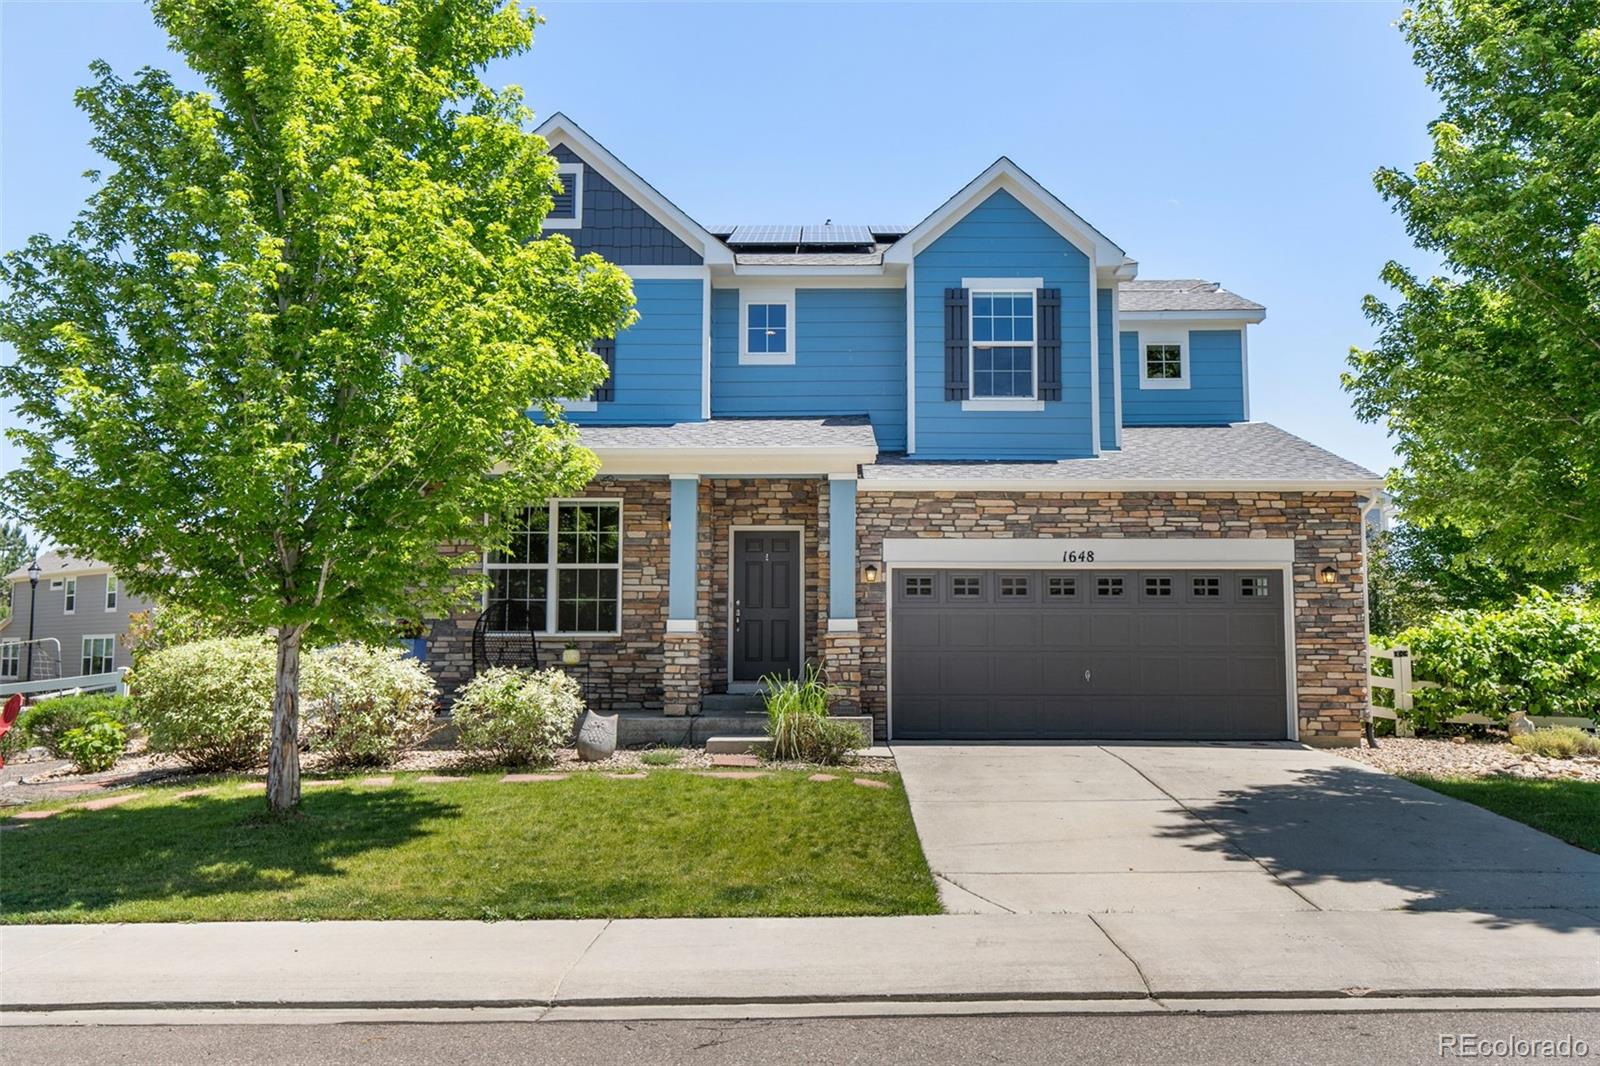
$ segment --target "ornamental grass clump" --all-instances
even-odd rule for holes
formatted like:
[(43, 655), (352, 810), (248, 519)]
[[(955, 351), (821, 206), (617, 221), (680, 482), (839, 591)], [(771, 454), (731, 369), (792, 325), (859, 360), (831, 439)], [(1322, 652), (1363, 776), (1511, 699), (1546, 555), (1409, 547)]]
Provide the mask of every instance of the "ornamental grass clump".
[(571, 738), (584, 706), (579, 686), (573, 678), (558, 669), (533, 672), (507, 668), (493, 668), (473, 678), (461, 691), (454, 704), (453, 716), (458, 729), (458, 742), (462, 749), (496, 765), (535, 766), (552, 763), (557, 750)]
[(798, 760), (830, 765), (839, 763), (861, 745), (861, 733), (854, 723), (830, 718), (828, 714), (831, 697), (819, 669), (809, 663), (803, 677), (798, 679), (769, 676), (762, 680), (763, 696), (768, 717), (767, 730), (772, 740), (772, 758), (776, 760)]
[(1533, 733), (1511, 737), (1511, 743), (1522, 751), (1557, 759), (1569, 759), (1581, 756), (1600, 756), (1600, 739), (1576, 728), (1570, 727), (1555, 728), (1538, 730)]

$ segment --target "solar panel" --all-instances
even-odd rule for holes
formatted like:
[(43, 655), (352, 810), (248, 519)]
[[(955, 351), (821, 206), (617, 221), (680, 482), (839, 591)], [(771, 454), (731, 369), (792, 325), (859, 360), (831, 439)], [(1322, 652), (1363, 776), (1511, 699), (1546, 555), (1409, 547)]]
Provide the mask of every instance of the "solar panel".
[(801, 244), (816, 245), (852, 245), (873, 243), (872, 233), (869, 227), (860, 225), (827, 224), (829, 225), (809, 225), (802, 228)]
[(717, 225), (711, 225), (706, 227), (708, 232), (717, 237), (726, 237), (735, 231), (738, 227), (734, 224), (719, 224)]
[(741, 225), (734, 230), (727, 240), (732, 244), (757, 245), (796, 245), (800, 243), (802, 227), (797, 225)]
[(867, 227), (874, 235), (883, 236), (901, 236), (909, 232), (915, 227), (902, 224), (871, 224)]

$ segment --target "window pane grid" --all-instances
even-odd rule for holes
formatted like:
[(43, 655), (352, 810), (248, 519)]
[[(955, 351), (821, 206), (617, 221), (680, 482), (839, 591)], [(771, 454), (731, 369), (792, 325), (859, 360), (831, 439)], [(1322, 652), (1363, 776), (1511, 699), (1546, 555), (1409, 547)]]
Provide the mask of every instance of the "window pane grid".
[(551, 529), (550, 506), (523, 509), (517, 517), (511, 542), (505, 551), (493, 553), (488, 560), (489, 604), (508, 603), (507, 626), (514, 629), (550, 630), (552, 609), (556, 633), (613, 633), (620, 630), (621, 506), (615, 502), (557, 501), (553, 534)]
[(0, 645), (0, 677), (16, 677), (20, 675), (20, 653), (21, 647), (19, 642), (9, 642)]
[(972, 345), (972, 397), (977, 398), (1031, 398), (1034, 393), (1034, 294), (1026, 291), (986, 291), (972, 293), (971, 331)]
[(787, 305), (782, 303), (752, 303), (747, 306), (747, 351), (752, 354), (784, 354), (788, 352), (787, 337)]
[(87, 675), (109, 673), (113, 668), (114, 638), (108, 636), (83, 638), (80, 674)]
[(1182, 378), (1182, 352), (1180, 344), (1152, 344), (1145, 347), (1145, 358), (1146, 378), (1150, 380), (1178, 380)]

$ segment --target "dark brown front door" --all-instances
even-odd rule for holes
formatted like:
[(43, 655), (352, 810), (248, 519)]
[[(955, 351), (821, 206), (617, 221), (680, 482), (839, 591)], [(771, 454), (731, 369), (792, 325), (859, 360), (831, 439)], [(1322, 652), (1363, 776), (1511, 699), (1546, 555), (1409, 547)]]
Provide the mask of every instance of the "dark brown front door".
[(734, 537), (732, 682), (754, 682), (767, 675), (798, 676), (800, 669), (800, 647), (801, 617), (799, 532), (736, 531)]

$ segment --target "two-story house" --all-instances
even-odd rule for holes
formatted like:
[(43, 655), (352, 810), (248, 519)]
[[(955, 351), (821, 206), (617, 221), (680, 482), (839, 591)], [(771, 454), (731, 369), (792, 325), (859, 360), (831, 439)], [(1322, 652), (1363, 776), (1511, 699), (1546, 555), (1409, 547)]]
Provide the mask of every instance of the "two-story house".
[[(635, 281), (639, 322), (596, 350), (612, 369), (609, 382), (567, 411), (602, 468), (580, 498), (531, 503), (511, 552), (486, 561), (493, 600), (517, 602), (552, 644), (579, 641), (609, 707), (692, 715), (705, 694), (753, 689), (761, 677), (818, 662), (847, 705), (873, 717), (880, 738), (1298, 738), (1311, 743), (1353, 743), (1367, 698), (1362, 511), (1381, 489), (1378, 476), (1249, 415), (1249, 330), (1265, 309), (1208, 281), (1139, 279), (1135, 259), (1008, 159), (1001, 158), (916, 224), (701, 225), (570, 120), (557, 114), (539, 128), (558, 157), (564, 189), (545, 228), (623, 267)], [(470, 672), (472, 615), (434, 623), (427, 657), (448, 689)]]
[(123, 639), (128, 631), (130, 615), (150, 609), (152, 603), (124, 589), (110, 565), (57, 552), (46, 552), (37, 557), (37, 586), (33, 584), (29, 567), (21, 567), (6, 576), (11, 606), (10, 618), (0, 624), (0, 684), (62, 680), (93, 686), (109, 685), (108, 676), (131, 664)]

